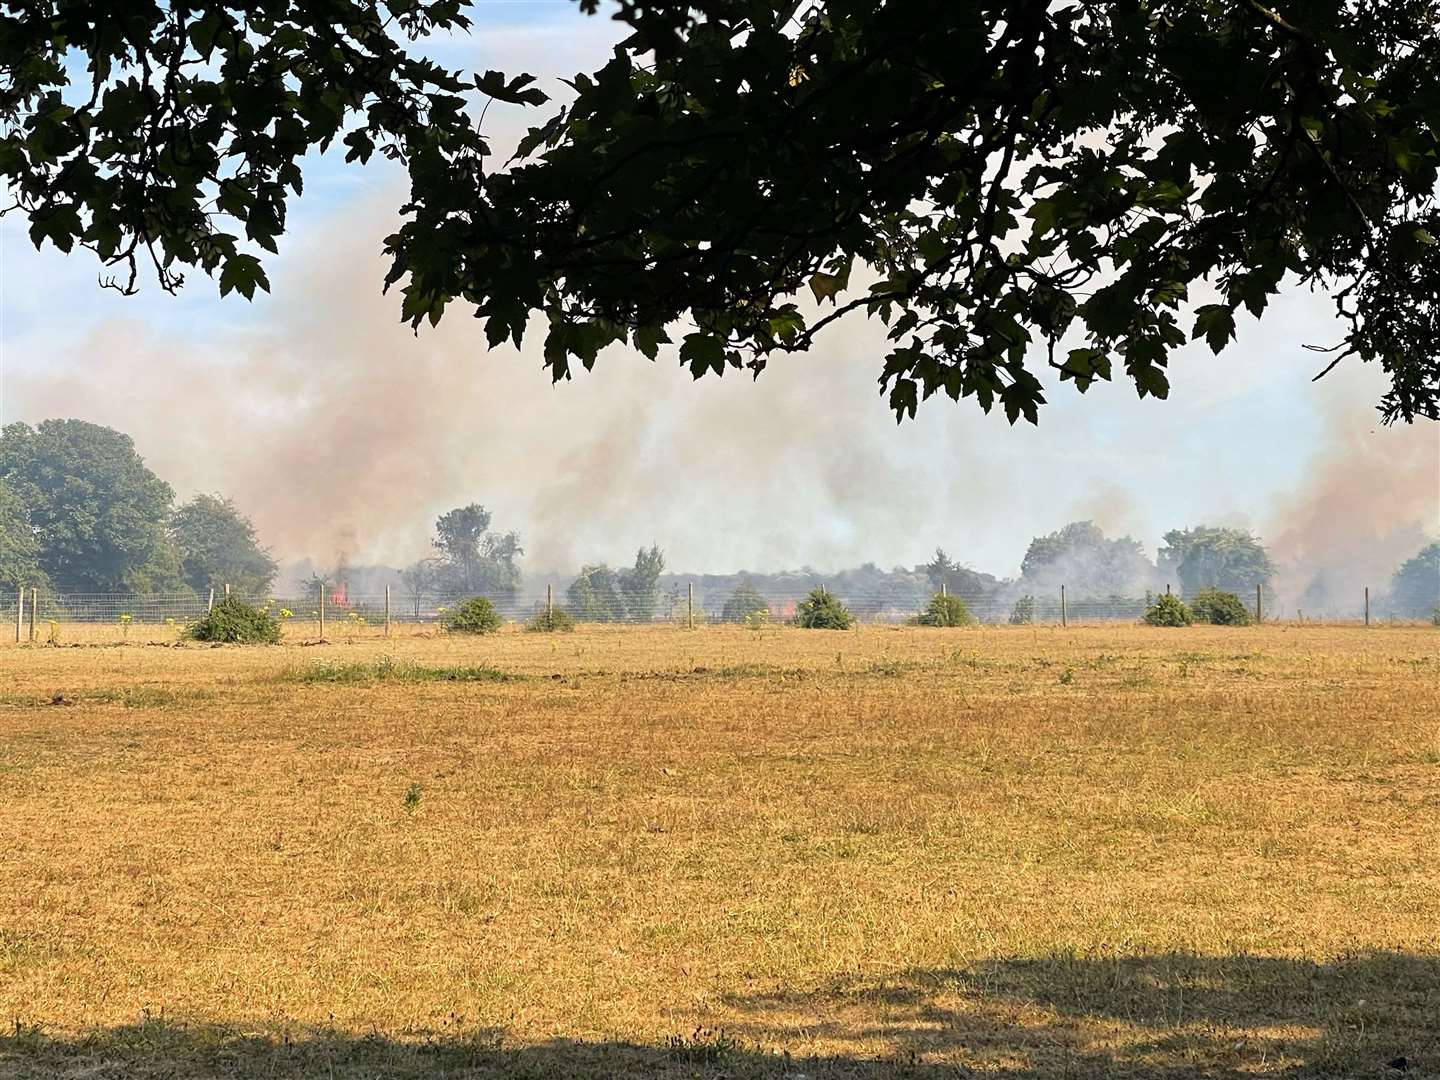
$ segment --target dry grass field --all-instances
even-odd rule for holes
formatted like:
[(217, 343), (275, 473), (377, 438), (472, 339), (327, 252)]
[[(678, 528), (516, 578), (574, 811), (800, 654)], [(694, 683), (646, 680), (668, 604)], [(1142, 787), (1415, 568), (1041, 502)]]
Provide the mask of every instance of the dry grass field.
[(29, 1078), (640, 1077), (934, 1078), (1440, 1076), (1440, 633), (1429, 627), (1266, 628), (868, 628), (857, 631), (593, 629), (546, 637), (513, 630), (485, 639), (333, 633), (328, 644), (224, 648), (142, 645), (166, 630), (135, 627), (119, 647), (65, 627), (61, 648), (0, 647), (0, 1076)]

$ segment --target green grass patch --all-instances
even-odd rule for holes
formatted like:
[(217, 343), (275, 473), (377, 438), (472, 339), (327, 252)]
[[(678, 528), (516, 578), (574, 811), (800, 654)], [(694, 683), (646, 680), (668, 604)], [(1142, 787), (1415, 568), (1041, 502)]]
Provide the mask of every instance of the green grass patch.
[(339, 662), (324, 660), (305, 666), (286, 669), (284, 681), (312, 684), (367, 684), (377, 682), (466, 682), (503, 683), (525, 681), (525, 676), (486, 666), (429, 666), (382, 656), (374, 662)]

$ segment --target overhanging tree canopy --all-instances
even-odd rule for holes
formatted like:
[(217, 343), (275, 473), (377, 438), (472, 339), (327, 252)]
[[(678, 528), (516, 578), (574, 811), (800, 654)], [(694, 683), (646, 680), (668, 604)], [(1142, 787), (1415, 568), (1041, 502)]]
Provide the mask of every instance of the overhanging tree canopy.
[[(1329, 293), (1347, 328), (1333, 355), (1381, 363), (1391, 382), (1380, 405), (1386, 420), (1440, 417), (1440, 213), (1435, 202), (1440, 143), (1440, 0), (1073, 0), (886, 1), (620, 0), (617, 14), (634, 32), (600, 71), (575, 77), (573, 101), (544, 115), (507, 168), (487, 168), (476, 108), (486, 99), (545, 105), (527, 76), (460, 76), (424, 59), (404, 40), (467, 24), (460, 0), (322, 0), (301, 9), (267, 0), (190, 5), (133, 0), (108, 5), (33, 0), (0, 4), (0, 111), (8, 127), (0, 158), (36, 241), (90, 245), (134, 287), (136, 256), (152, 256), (166, 288), (188, 264), (219, 274), (221, 292), (266, 287), (260, 262), (238, 235), (273, 251), (305, 149), (339, 140), (361, 161), (377, 149), (406, 164), (412, 185), (404, 224), (386, 243), (407, 320), (435, 322), (457, 300), (483, 320), (490, 344), (521, 340), (533, 315), (545, 316), (545, 362), (557, 380), (622, 340), (652, 357), (671, 339), (696, 377), (730, 367), (761, 371), (774, 354), (809, 349), (825, 326), (853, 312), (883, 319), (890, 339), (880, 379), (898, 416), (938, 391), (1033, 420), (1044, 397), (1036, 368), (1048, 363), (1081, 390), (1121, 369), (1143, 396), (1168, 394), (1167, 363), (1175, 348), (1200, 337), (1218, 352), (1233, 338), (1239, 311), (1261, 315), (1284, 281)], [(90, 57), (89, 74), (61, 61), (68, 48)], [(824, 306), (818, 316), (796, 302), (808, 294)]]

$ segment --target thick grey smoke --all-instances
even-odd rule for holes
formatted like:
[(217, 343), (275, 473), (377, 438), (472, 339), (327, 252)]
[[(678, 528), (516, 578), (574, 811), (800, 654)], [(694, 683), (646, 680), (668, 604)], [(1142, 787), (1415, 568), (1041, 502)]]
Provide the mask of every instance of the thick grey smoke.
[(460, 312), (418, 337), (396, 321), (396, 298), (378, 299), (380, 207), (393, 204), (378, 199), (313, 236), (310, 255), (285, 269), (262, 321), (208, 347), (129, 323), (109, 323), (42, 369), (11, 374), (9, 391), (26, 416), (80, 415), (130, 431), (150, 464), (182, 492), (217, 489), (232, 494), (280, 555), (407, 561), (424, 553), (432, 519), (449, 506), (476, 499), (491, 507), (498, 528), (522, 528), (530, 566), (567, 567), (586, 559), (627, 560), (637, 545), (654, 540), (704, 566), (828, 564), (925, 548), (895, 540), (940, 530), (944, 508), (991, 503), (999, 494), (999, 478), (921, 470), (915, 463), (979, 457), (980, 424), (965, 435), (935, 424), (895, 428), (871, 381), (881, 335), (872, 327), (831, 353), (780, 362), (758, 385), (734, 375), (696, 385), (671, 356), (654, 364), (626, 351), (602, 356), (598, 373), (555, 388), (541, 369), (538, 336), (518, 357), (509, 348), (487, 355), (478, 325)]
[(538, 341), (487, 354), (478, 325), (459, 310), (417, 336), (398, 323), (396, 298), (379, 298), (379, 244), (393, 200), (377, 196), (305, 235), (308, 253), (280, 265), (273, 299), (202, 344), (193, 334), (116, 321), (8, 378), (12, 417), (82, 416), (131, 432), (148, 461), (182, 493), (214, 489), (234, 496), (281, 557), (405, 563), (424, 554), (435, 515), (472, 499), (491, 507), (497, 528), (521, 530), (530, 572), (571, 569), (582, 561), (628, 562), (637, 546), (657, 541), (667, 550), (672, 568), (699, 571), (921, 562), (939, 544), (978, 569), (1013, 576), (1030, 537), (1091, 517), (1111, 535), (1138, 535), (1153, 556), (1164, 528), (1240, 520), (1273, 542), (1288, 608), (1319, 579), (1340, 598), (1381, 583), (1435, 525), (1440, 464), (1435, 425), (1371, 431), (1367, 373), (1337, 373), (1323, 393), (1322, 433), (1296, 483), (1258, 500), (1250, 471), (1203, 493), (1176, 470), (1206, 471), (1206, 443), (1167, 444), (1195, 411), (1215, 412), (1202, 382), (1142, 411), (1121, 386), (1098, 388), (1081, 402), (1063, 387), (1038, 431), (980, 415), (968, 404), (934, 403), (897, 428), (873, 382), (884, 347), (880, 326), (852, 321), (813, 355), (781, 360), (756, 383), (735, 374), (694, 383), (671, 355), (654, 364), (620, 349), (602, 356), (597, 372), (553, 388), (542, 370)]
[(1423, 422), (1411, 428), (1382, 429), (1375, 414), (1356, 409), (1340, 388), (1321, 385), (1326, 438), (1315, 452), (1298, 491), (1280, 500), (1271, 515), (1271, 551), (1279, 573), (1276, 591), (1283, 613), (1299, 609), (1318, 614), (1354, 613), (1363, 605), (1363, 591), (1368, 585), (1377, 599), (1388, 586), (1394, 570), (1440, 532), (1440, 425)]
[[(1112, 535), (1136, 535), (1153, 557), (1164, 529), (1202, 523), (1244, 523), (1274, 542), (1290, 591), (1300, 595), (1321, 575), (1347, 597), (1360, 577), (1377, 587), (1440, 517), (1440, 448), (1435, 425), (1369, 433), (1367, 402), (1379, 395), (1375, 372), (1338, 370), (1322, 384), (1326, 412), (1307, 452), (1295, 431), (1312, 423), (1305, 342), (1325, 337), (1326, 307), (1303, 296), (1278, 298), (1266, 322), (1218, 360), (1201, 347), (1176, 360), (1171, 402), (1137, 402), (1129, 385), (1097, 386), (1082, 400), (1067, 386), (1054, 388), (1039, 431), (942, 400), (923, 407), (919, 419), (897, 427), (874, 384), (885, 348), (881, 326), (854, 318), (831, 330), (813, 355), (778, 359), (757, 384), (736, 373), (694, 384), (670, 354), (654, 364), (622, 349), (601, 356), (598, 372), (552, 388), (540, 362), (538, 336), (522, 351), (486, 352), (480, 327), (459, 307), (418, 337), (398, 323), (398, 297), (380, 297), (380, 242), (404, 193), (391, 187), (357, 199), (332, 172), (310, 180), (310, 196), (340, 204), (320, 220), (297, 218), (283, 258), (270, 261), (275, 297), (258, 305), (213, 302), (210, 283), (196, 279), (181, 302), (149, 297), (72, 341), (37, 299), (40, 328), (18, 342), (8, 333), (5, 419), (80, 416), (130, 432), (154, 469), (179, 490), (232, 494), (281, 558), (404, 564), (426, 553), (435, 516), (473, 500), (491, 508), (496, 528), (521, 530), (527, 573), (566, 572), (584, 560), (628, 563), (639, 545), (660, 542), (673, 569), (695, 572), (922, 563), (939, 544), (964, 565), (1013, 577), (1030, 538), (1088, 517)], [(454, 44), (449, 63), (560, 73), (594, 66), (616, 29), (606, 19), (511, 31), (489, 30)], [(94, 280), (54, 255), (32, 257), (7, 247), (7, 306), (19, 304), (27, 282), (68, 275), (83, 305)], [(531, 118), (496, 107), (486, 129), (501, 150)], [(1276, 397), (1295, 404), (1283, 419), (1268, 413)], [(198, 311), (198, 327), (183, 326), (172, 312)]]

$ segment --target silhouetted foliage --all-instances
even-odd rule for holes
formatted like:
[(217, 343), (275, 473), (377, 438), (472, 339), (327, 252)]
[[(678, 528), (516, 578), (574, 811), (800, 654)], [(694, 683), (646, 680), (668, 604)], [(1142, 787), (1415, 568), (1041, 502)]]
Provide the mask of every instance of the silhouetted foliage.
[[(409, 173), (402, 226), (385, 242), (404, 320), (436, 323), (457, 299), (483, 321), (491, 346), (545, 326), (544, 362), (558, 381), (610, 343), (627, 342), (650, 357), (677, 334), (679, 359), (694, 375), (765, 367), (772, 354), (808, 350), (824, 328), (853, 311), (883, 320), (890, 342), (881, 381), (898, 416), (939, 392), (1034, 421), (1045, 398), (1037, 366), (1084, 389), (1121, 371), (1142, 397), (1169, 395), (1168, 361), (1190, 339), (1224, 350), (1243, 311), (1259, 318), (1287, 279), (1329, 292), (1345, 328), (1333, 357), (1379, 362), (1390, 382), (1381, 403), (1385, 420), (1440, 415), (1440, 212), (1436, 206), (1440, 50), (1435, 2), (1269, 5), (1201, 0), (1059, 4), (891, 2), (887, 4), (624, 1), (609, 8), (628, 32), (602, 69), (573, 78), (574, 100), (541, 116), (508, 167), (487, 167), (479, 112), (490, 103), (545, 105), (530, 76), (452, 71), (433, 61), (430, 39), (464, 32), (474, 3), (328, 0), (296, 7), (241, 0), (222, 6), (91, 2), (13, 4), (0, 46), (5, 102), (0, 168), (35, 245), (87, 246), (133, 290), (141, 261), (172, 291), (190, 266), (217, 276), (221, 294), (269, 288), (259, 254), (276, 249), (306, 155), (340, 142), (348, 161), (386, 155)], [(802, 310), (802, 295), (830, 309)]]

